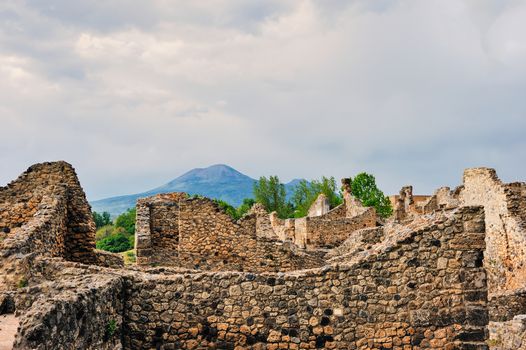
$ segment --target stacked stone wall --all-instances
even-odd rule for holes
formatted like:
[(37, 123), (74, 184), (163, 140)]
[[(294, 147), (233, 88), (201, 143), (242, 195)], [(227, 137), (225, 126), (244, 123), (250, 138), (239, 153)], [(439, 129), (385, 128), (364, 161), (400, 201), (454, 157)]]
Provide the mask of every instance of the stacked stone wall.
[(236, 222), (212, 201), (204, 198), (179, 198), (153, 197), (138, 201), (136, 249), (137, 253), (137, 263), (141, 265), (152, 265), (175, 266), (193, 269), (212, 270), (256, 271), (287, 271), (320, 266), (324, 263), (319, 257), (296, 249), (292, 244), (263, 236), (257, 234), (257, 214), (249, 214)]
[(135, 277), (126, 283), (127, 298), (124, 308), (124, 347), (136, 349), (164, 348), (195, 349), (215, 348), (222, 349), (246, 348), (261, 349), (313, 349), (317, 348), (352, 349), (487, 349), (485, 327), (488, 323), (486, 277), (482, 264), (482, 255), (484, 248), (484, 216), (481, 208), (462, 208), (430, 226), (404, 233), (394, 244), (359, 254), (345, 264), (337, 264), (300, 272), (258, 274), (234, 272), (214, 272), (168, 276)]
[[(67, 286), (72, 284), (65, 281), (63, 286), (54, 286), (56, 289), (54, 293), (41, 292), (41, 296), (27, 312), (21, 316), (19, 329), (12, 350), (31, 350), (66, 349), (108, 350), (121, 348), (123, 304), (123, 278), (100, 274), (95, 276), (89, 276), (82, 281), (76, 281), (74, 291), (68, 290)], [(79, 269), (79, 273), (86, 272)]]
[(464, 185), (460, 193), (460, 201), (462, 205), (484, 205), (486, 214), (486, 224), (487, 232), (486, 236), (487, 248), (485, 255), (485, 266), (488, 272), (490, 293), (495, 293), (522, 288), (526, 283), (526, 230), (522, 225), (526, 212), (525, 207), (524, 184), (513, 184), (505, 185), (498, 178), (495, 170), (487, 168), (467, 169), (464, 173)]
[(95, 226), (91, 214), (91, 210), (72, 166), (65, 162), (40, 163), (31, 167), (16, 180), (5, 187), (0, 188), (0, 258), (3, 268), (0, 274), (0, 289), (9, 289), (20, 280), (32, 255), (41, 255), (51, 257), (61, 257), (67, 260), (96, 264), (101, 260), (95, 249)]
[(372, 208), (368, 208), (360, 214), (349, 218), (332, 219), (328, 219), (324, 216), (306, 218), (306, 230), (308, 233), (306, 244), (307, 247), (314, 248), (333, 248), (344, 242), (351, 234), (353, 232), (360, 229), (376, 226), (376, 211)]

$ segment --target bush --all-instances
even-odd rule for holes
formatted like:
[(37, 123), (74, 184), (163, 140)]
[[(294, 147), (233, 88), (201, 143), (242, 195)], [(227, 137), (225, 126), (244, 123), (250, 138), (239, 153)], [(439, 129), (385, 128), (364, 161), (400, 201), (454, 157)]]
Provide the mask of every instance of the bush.
[(129, 250), (133, 248), (133, 244), (130, 243), (130, 236), (122, 233), (116, 233), (97, 241), (96, 245), (97, 249), (99, 249), (115, 253), (123, 252)]

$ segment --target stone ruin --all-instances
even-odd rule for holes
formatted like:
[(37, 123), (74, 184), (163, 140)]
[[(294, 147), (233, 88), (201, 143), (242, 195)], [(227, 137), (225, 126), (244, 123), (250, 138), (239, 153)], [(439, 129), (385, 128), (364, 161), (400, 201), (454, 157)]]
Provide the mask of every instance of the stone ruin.
[(342, 205), (331, 210), (325, 198), (319, 197), (305, 218), (282, 220), (257, 205), (244, 217), (235, 222), (209, 198), (190, 198), (183, 193), (163, 194), (137, 201), (136, 244), (137, 264), (124, 266), (120, 255), (95, 250), (95, 229), (89, 206), (72, 166), (64, 162), (36, 164), (0, 192), (0, 349), (388, 349), (525, 349), (526, 292), (525, 288), (526, 183), (503, 184), (492, 169), (481, 168), (465, 170), (463, 185), (453, 191), (441, 187), (434, 195), (415, 199), (409, 186), (395, 199), (395, 215), (385, 221), (377, 218), (374, 209), (364, 208), (347, 187)]

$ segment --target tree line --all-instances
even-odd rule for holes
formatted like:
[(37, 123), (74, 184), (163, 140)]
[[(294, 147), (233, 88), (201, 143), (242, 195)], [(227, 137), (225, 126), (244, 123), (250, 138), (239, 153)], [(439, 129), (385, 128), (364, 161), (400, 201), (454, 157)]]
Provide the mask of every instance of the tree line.
[[(255, 203), (261, 203), (268, 213), (275, 211), (280, 219), (305, 217), (310, 207), (320, 194), (324, 194), (328, 199), (331, 209), (343, 203), (343, 188), (338, 188), (334, 177), (323, 177), (310, 181), (302, 180), (296, 185), (292, 194), (288, 200), (285, 187), (277, 175), (269, 177), (261, 177), (254, 183), (253, 192), (253, 198), (245, 198), (240, 206), (235, 207), (224, 201), (215, 198), (214, 202), (235, 220), (239, 220), (242, 216), (246, 214)], [(105, 212), (101, 213), (93, 212), (93, 218), (97, 227), (97, 248), (113, 252), (123, 252), (132, 249), (134, 245), (135, 223), (136, 212), (135, 208), (131, 208), (112, 221), (109, 213)], [(385, 218), (390, 216), (393, 210), (389, 199), (377, 186), (375, 176), (363, 172), (349, 179), (348, 185), (351, 189), (352, 195), (359, 199), (365, 207), (375, 207), (379, 216)], [(192, 197), (200, 197), (198, 194)]]

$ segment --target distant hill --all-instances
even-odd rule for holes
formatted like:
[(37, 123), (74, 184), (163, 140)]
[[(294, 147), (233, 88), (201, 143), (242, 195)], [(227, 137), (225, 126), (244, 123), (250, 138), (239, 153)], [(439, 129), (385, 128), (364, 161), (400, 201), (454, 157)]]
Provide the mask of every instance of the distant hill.
[[(204, 168), (196, 168), (157, 188), (141, 193), (108, 198), (90, 202), (93, 211), (101, 212), (108, 211), (112, 216), (116, 216), (135, 206), (137, 199), (142, 198), (161, 193), (178, 192), (185, 192), (191, 195), (196, 194), (211, 198), (223, 200), (234, 206), (240, 205), (244, 198), (253, 198), (253, 185), (256, 180), (226, 165), (219, 164)], [(293, 189), (300, 180), (295, 179), (285, 185), (288, 197), (292, 194)]]

